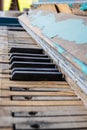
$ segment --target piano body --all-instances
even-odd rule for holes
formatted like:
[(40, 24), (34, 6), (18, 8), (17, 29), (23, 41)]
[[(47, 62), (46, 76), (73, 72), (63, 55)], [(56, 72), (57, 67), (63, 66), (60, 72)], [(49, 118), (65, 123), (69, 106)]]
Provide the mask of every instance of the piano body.
[[(0, 18), (0, 76), (0, 130), (21, 130), (40, 129), (75, 130), (82, 130), (87, 129), (87, 106), (86, 108), (87, 100), (87, 96), (85, 92), (87, 85), (86, 79), (83, 73), (74, 67), (74, 65), (69, 62), (70, 58), (68, 54), (65, 56), (69, 57), (67, 61), (64, 56), (58, 52), (57, 45), (54, 49), (52, 42), (53, 38), (51, 40), (43, 35), (37, 27), (32, 25), (29, 17), (35, 14), (32, 11), (32, 15), (28, 16), (24, 14), (18, 18)], [(82, 85), (83, 89), (80, 88)], [(63, 50), (61, 49), (60, 53)], [(45, 14), (47, 13), (42, 13)]]

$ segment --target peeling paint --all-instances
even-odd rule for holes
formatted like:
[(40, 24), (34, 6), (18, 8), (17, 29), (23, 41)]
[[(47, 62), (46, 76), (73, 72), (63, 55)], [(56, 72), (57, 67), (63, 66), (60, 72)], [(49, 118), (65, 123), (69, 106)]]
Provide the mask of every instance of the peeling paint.
[(53, 37), (57, 36), (62, 39), (72, 42), (75, 42), (77, 44), (87, 44), (87, 38), (86, 33), (87, 35), (87, 25), (85, 25), (83, 20), (81, 19), (69, 19), (58, 22), (57, 23), (54, 15), (55, 14), (50, 13), (46, 15), (43, 15), (40, 11), (39, 13), (34, 16), (34, 15), (32, 16), (33, 20), (32, 21), (32, 25), (35, 26), (39, 27), (42, 31), (43, 34), (49, 38), (53, 38)]
[(58, 51), (58, 52), (62, 54), (62, 53), (66, 52), (65, 51), (61, 46), (56, 43), (54, 43), (54, 45)]

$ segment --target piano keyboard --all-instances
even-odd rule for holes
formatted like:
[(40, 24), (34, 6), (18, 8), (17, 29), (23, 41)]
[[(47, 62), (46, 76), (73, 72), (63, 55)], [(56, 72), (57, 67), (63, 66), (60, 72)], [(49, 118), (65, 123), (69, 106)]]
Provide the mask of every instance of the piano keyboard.
[[(3, 44), (1, 44), (0, 55), (0, 89), (0, 130), (21, 130), (40, 129), (44, 129), (75, 130), (80, 130), (87, 129), (87, 109), (84, 105), (81, 99), (76, 95), (74, 91), (69, 85), (66, 81), (63, 74), (59, 71), (58, 67), (42, 48), (39, 45), (22, 27), (10, 27), (10, 26), (6, 28), (8, 29), (4, 29), (6, 33), (5, 36), (7, 39), (7, 41), (3, 41)], [(2, 30), (3, 32), (3, 27)]]

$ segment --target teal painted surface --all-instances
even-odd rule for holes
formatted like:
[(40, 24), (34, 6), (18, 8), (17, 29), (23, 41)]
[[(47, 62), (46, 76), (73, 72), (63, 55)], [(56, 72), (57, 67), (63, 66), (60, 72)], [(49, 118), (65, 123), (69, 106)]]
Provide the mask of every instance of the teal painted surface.
[[(40, 12), (36, 14), (31, 16), (31, 21), (33, 25), (39, 27), (44, 35), (48, 37), (48, 38), (52, 38), (56, 36), (65, 40), (67, 40), (71, 42), (74, 42), (79, 45), (80, 44), (87, 44), (87, 25), (85, 25), (83, 20), (81, 19), (69, 19), (57, 22), (54, 15), (52, 13), (46, 14), (48, 15), (43, 15), (43, 14), (40, 10)], [(75, 63), (80, 67), (82, 72), (87, 75), (87, 64), (84, 63), (78, 59), (74, 58), (72, 59), (74, 63)], [(65, 51), (67, 50), (64, 50), (58, 43), (54, 43), (54, 47), (58, 50), (58, 52), (62, 54), (67, 52)], [(85, 55), (86, 56), (87, 58), (87, 55)]]
[(60, 45), (57, 44), (59, 43), (54, 43), (54, 45), (58, 51), (58, 52), (62, 54), (63, 53), (65, 52), (65, 48), (64, 50)]
[(57, 23), (55, 17), (52, 13), (46, 14), (48, 15), (43, 15), (42, 12), (40, 12), (35, 15), (31, 16), (32, 18), (32, 23), (34, 26), (38, 26), (42, 31), (43, 34), (49, 38), (54, 38), (52, 37), (58, 36), (58, 37), (71, 42), (75, 42), (77, 44), (82, 44), (87, 43), (87, 25), (85, 25), (83, 20), (81, 19), (70, 19), (58, 22)]
[(73, 3), (71, 4), (78, 3), (86, 3), (87, 1), (87, 0), (39, 0), (36, 2), (32, 2), (35, 4), (47, 4), (47, 3), (51, 4), (51, 3), (56, 4), (63, 3), (61, 4), (66, 4), (67, 3), (68, 4)]
[(87, 4), (81, 4), (80, 10), (85, 11), (87, 11)]
[[(87, 65), (78, 59), (76, 58), (71, 59), (74, 61), (72, 62), (74, 62), (80, 67), (82, 72), (87, 75)], [(59, 43), (54, 43), (54, 45), (60, 54), (62, 54), (66, 52), (65, 48), (64, 50), (60, 45), (57, 44)]]
[(0, 17), (0, 23), (6, 23), (4, 24), (9, 23), (13, 24), (11, 23), (15, 24), (18, 24), (19, 23), (17, 18), (13, 18), (5, 17)]
[(73, 4), (68, 4), (70, 8), (71, 6), (73, 9)]
[(14, 26), (21, 27), (21, 26), (17, 18), (13, 18), (5, 17), (0, 17), (0, 26)]
[(73, 61), (79, 66), (80, 66), (81, 69), (83, 73), (85, 73), (87, 76), (87, 65), (78, 59), (77, 58), (73, 58)]
[(36, 16), (34, 14), (32, 17), (32, 23), (34, 26), (38, 26), (41, 30), (42, 28), (42, 32), (44, 28), (46, 28), (50, 23), (52, 25), (55, 21), (54, 22), (55, 18), (54, 15), (50, 13), (48, 15), (44, 15), (44, 17), (41, 12), (42, 11), (38, 12)]

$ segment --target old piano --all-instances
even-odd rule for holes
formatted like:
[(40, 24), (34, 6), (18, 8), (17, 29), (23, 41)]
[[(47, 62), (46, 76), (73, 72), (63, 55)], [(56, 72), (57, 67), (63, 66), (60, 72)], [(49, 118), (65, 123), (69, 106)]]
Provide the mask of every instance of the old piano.
[[(87, 100), (86, 93), (85, 95), (75, 82), (79, 80), (74, 81), (69, 75), (65, 73), (65, 71), (61, 69), (62, 63), (61, 61), (61, 65), (56, 56), (58, 57), (57, 52), (53, 50), (50, 44), (46, 44), (47, 40), (43, 36), (40, 40), (39, 37), (35, 35), (35, 31), (31, 27), (29, 31), (27, 24), (27, 19), (23, 24), (23, 20), (27, 17), (25, 15), (19, 18), (0, 18), (0, 130), (19, 130), (42, 129), (48, 129), (71, 130), (87, 130), (87, 108), (86, 106)], [(68, 71), (67, 65), (66, 63), (65, 69)], [(36, 29), (37, 33), (39, 31)], [(59, 57), (60, 59), (60, 54)]]

